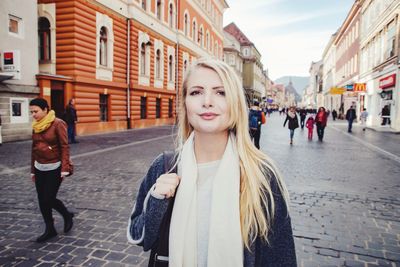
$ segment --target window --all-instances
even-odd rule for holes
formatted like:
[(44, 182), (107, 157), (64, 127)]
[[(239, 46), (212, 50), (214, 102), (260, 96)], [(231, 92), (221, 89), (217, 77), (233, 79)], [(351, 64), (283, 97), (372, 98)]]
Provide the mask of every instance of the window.
[(12, 15), (8, 15), (8, 20), (9, 34), (15, 37), (19, 37), (22, 38), (23, 36), (23, 28), (22, 19), (18, 17)]
[(105, 66), (107, 66), (107, 31), (105, 27), (101, 27), (100, 32), (100, 40), (99, 53), (100, 65)]
[(19, 34), (19, 23), (21, 19), (11, 15), (9, 15), (9, 32), (12, 33)]
[(188, 68), (187, 64), (187, 60), (184, 60), (183, 69), (184, 67), (183, 71), (184, 77), (186, 75), (187, 71), (187, 66)]
[(157, 49), (156, 54), (156, 65), (155, 67), (156, 79), (161, 79), (161, 53), (159, 49)]
[(38, 22), (39, 52), (39, 60), (42, 61), (47, 61), (51, 59), (51, 49), (50, 28), (50, 23), (48, 19), (44, 17), (40, 17)]
[(184, 33), (186, 37), (188, 34), (189, 23), (188, 14), (185, 14), (184, 17)]
[(11, 114), (10, 118), (10, 122), (13, 123), (27, 123), (29, 122), (28, 103), (28, 99), (24, 98), (10, 98), (10, 114)]
[(160, 118), (161, 116), (161, 98), (156, 98), (156, 118)]
[(140, 53), (140, 68), (141, 66), (140, 73), (141, 75), (145, 75), (146, 73), (146, 50), (145, 43), (143, 43), (141, 44)]
[(174, 18), (174, 14), (173, 5), (174, 4), (170, 3), (169, 8), (169, 26), (172, 28), (174, 26), (173, 22)]
[(173, 81), (173, 57), (174, 56), (170, 55), (168, 61), (168, 80), (169, 82)]
[(157, 0), (156, 5), (156, 14), (158, 19), (161, 20), (162, 18), (162, 4), (161, 0)]
[(100, 121), (104, 122), (108, 121), (108, 95), (104, 94), (100, 94), (99, 109), (100, 107)]
[(168, 117), (171, 118), (173, 117), (173, 100), (171, 99), (169, 99), (168, 106)]
[(195, 43), (196, 41), (196, 34), (197, 30), (195, 29), (197, 29), (196, 24), (196, 23), (197, 22), (193, 21), (192, 32), (192, 38)]
[(396, 23), (392, 22), (388, 25), (387, 38), (387, 44), (386, 42), (387, 47), (386, 54), (386, 58), (390, 58), (390, 57), (394, 56), (395, 52), (395, 39), (396, 29), (395, 24)]
[(203, 29), (201, 25), (198, 36), (198, 42), (202, 48), (204, 46), (203, 37)]
[(210, 42), (209, 33), (207, 30), (206, 37), (206, 49), (209, 50), (210, 50)]
[(142, 9), (145, 10), (146, 10), (146, 1), (148, 0), (142, 0), (141, 3)]
[(147, 115), (147, 109), (146, 105), (147, 101), (147, 97), (141, 97), (140, 104), (140, 118), (142, 119), (146, 119)]

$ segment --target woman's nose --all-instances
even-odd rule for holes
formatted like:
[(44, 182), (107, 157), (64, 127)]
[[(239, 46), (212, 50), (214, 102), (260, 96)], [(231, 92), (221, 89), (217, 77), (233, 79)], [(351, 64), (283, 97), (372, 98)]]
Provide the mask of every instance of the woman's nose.
[(210, 93), (206, 93), (204, 94), (203, 103), (203, 107), (207, 108), (212, 107), (212, 95)]

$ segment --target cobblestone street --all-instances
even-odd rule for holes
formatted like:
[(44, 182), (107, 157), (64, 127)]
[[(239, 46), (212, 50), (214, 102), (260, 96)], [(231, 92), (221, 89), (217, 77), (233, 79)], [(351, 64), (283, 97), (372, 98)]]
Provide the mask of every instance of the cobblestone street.
[[(307, 130), (296, 129), (294, 145), (289, 146), (289, 130), (282, 127), (284, 117), (273, 113), (262, 130), (261, 149), (276, 161), (283, 174), (291, 195), (291, 214), (299, 266), (400, 266), (400, 135), (372, 131), (368, 129), (364, 132), (356, 124), (352, 134), (346, 133), (346, 125), (343, 121), (329, 122), (325, 132), (324, 142), (318, 142), (315, 133), (313, 141), (307, 141)], [(64, 181), (57, 196), (75, 213), (74, 227), (69, 234), (62, 234), (63, 220), (55, 211), (55, 220), (59, 235), (48, 243), (38, 244), (33, 241), (42, 233), (44, 227), (37, 202), (35, 188), (30, 179), (30, 141), (3, 144), (0, 148), (0, 266), (147, 266), (147, 255), (141, 248), (127, 244), (126, 227), (140, 181), (154, 158), (161, 152), (172, 148), (174, 135), (171, 127), (166, 126), (107, 134), (79, 137), (80, 144), (71, 145), (71, 155), (76, 167), (75, 174)]]

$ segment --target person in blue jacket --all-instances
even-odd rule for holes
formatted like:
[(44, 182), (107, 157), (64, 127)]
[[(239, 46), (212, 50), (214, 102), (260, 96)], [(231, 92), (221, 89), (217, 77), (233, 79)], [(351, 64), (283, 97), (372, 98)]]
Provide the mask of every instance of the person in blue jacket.
[(176, 154), (177, 173), (171, 171), (165, 173), (164, 154), (159, 155), (151, 165), (140, 186), (129, 222), (127, 233), (128, 240), (132, 243), (142, 246), (145, 251), (156, 249), (162, 235), (160, 226), (167, 211), (170, 199), (174, 199), (169, 228), (169, 249), (168, 255), (156, 259), (166, 261), (169, 266), (179, 267), (186, 266), (247, 266), (296, 266), (296, 257), (290, 217), (288, 211), (289, 195), (280, 172), (270, 158), (252, 144), (248, 130), (248, 116), (245, 98), (240, 82), (233, 69), (223, 62), (215, 59), (203, 58), (195, 62), (189, 70), (183, 83), (179, 121)]

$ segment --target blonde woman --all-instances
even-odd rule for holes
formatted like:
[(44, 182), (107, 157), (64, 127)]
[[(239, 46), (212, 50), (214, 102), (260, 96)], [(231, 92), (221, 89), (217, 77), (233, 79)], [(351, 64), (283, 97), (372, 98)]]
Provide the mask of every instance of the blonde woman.
[[(212, 267), (227, 266), (297, 266), (290, 218), (288, 214), (288, 193), (278, 171), (270, 159), (253, 145), (249, 136), (248, 117), (245, 98), (238, 79), (233, 70), (222, 61), (211, 59), (199, 59), (189, 70), (183, 84), (179, 121), (177, 154), (176, 159), (177, 173), (171, 172), (165, 173), (164, 154), (158, 156), (152, 164), (140, 187), (128, 228), (128, 240), (132, 243), (140, 245), (146, 250), (153, 250), (149, 265), (154, 266), (208, 266)], [(155, 252), (166, 230), (168, 234), (168, 255), (159, 255)], [(163, 227), (169, 203), (173, 203), (169, 228)]]

